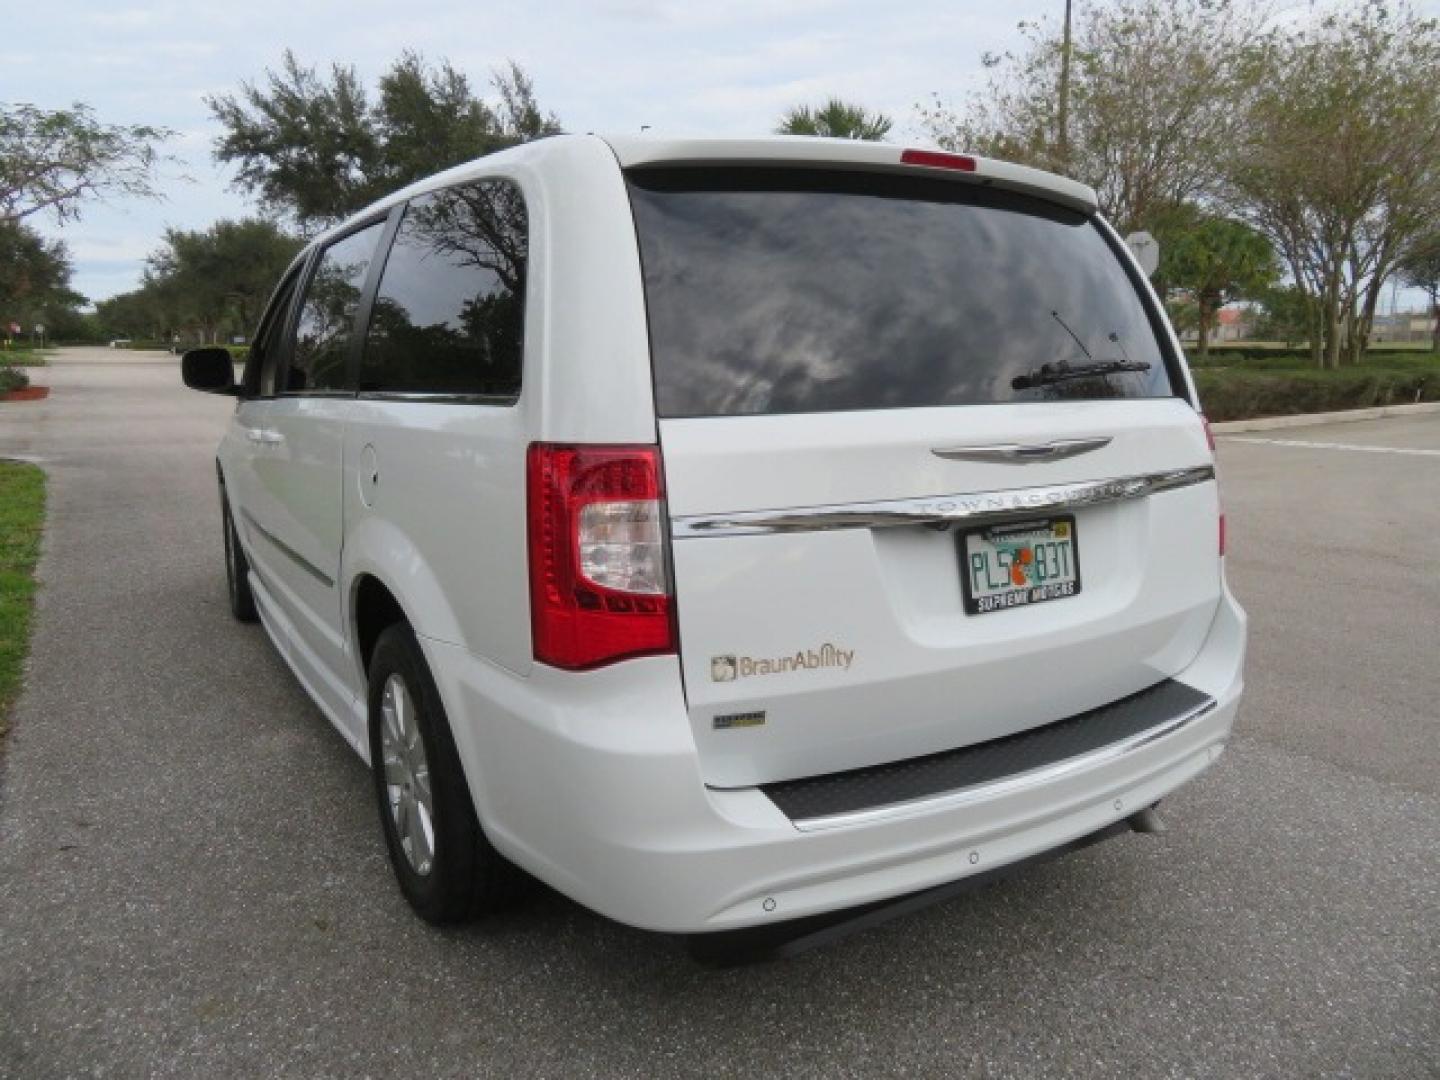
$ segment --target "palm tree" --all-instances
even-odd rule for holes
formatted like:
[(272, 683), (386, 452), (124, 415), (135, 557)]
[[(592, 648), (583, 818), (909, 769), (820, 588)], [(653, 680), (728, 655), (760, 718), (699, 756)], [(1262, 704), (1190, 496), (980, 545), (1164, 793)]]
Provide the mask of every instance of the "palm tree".
[(883, 141), (894, 122), (882, 113), (868, 111), (864, 107), (845, 102), (837, 98), (831, 98), (820, 108), (802, 105), (791, 108), (785, 115), (776, 130), (776, 134), (802, 135), (874, 141)]

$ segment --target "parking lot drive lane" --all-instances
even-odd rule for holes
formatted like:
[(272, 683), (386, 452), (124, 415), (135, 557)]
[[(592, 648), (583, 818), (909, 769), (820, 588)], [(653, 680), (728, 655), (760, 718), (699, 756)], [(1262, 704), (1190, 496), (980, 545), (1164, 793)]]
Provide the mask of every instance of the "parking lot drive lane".
[[(229, 403), (183, 392), (173, 357), (102, 350), (71, 350), (45, 372), (49, 402), (0, 407), (0, 454), (38, 457), (52, 479), (33, 658), (0, 775), (0, 1076), (346, 1075), (940, 1075), (1436, 1075), (1440, 1054), (1440, 664), (1440, 465), (1435, 458), (1221, 439), (1220, 469), (1231, 534), (1230, 577), (1253, 619), (1249, 688), (1234, 742), (1216, 767), (1165, 804), (1169, 833), (1113, 841), (790, 962), (716, 972), (695, 967), (672, 941), (615, 926), (549, 893), (497, 920), (442, 933), (416, 921), (389, 878), (364, 768), (306, 698), (258, 628), (232, 623), (225, 607), (212, 455)], [(1284, 431), (1287, 440), (1421, 448), (1440, 447), (1440, 415)]]

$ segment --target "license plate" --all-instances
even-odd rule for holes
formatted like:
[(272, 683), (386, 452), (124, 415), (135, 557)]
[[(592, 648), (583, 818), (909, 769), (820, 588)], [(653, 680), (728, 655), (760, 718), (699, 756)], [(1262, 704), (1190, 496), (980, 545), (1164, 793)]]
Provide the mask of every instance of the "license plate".
[(980, 614), (1067, 598), (1078, 594), (1081, 588), (1074, 516), (1058, 516), (993, 526), (962, 533), (959, 538), (964, 603), (967, 614)]

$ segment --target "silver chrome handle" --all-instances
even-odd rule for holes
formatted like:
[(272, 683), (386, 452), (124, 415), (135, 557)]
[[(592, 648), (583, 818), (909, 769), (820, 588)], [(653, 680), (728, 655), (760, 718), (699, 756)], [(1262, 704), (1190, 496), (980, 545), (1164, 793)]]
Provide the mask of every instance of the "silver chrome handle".
[(920, 525), (934, 525), (999, 521), (1147, 497), (1153, 494), (1214, 480), (1213, 464), (1149, 474), (1045, 486), (871, 502), (824, 505), (789, 509), (751, 510), (722, 514), (697, 514), (671, 517), (671, 536), (677, 540), (695, 537), (752, 535)]

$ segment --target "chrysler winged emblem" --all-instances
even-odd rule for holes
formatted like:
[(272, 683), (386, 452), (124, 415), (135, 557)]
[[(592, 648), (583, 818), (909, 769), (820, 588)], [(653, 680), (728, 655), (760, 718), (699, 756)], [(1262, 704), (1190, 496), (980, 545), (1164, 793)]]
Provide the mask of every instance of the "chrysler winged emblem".
[(1044, 444), (1000, 444), (981, 446), (965, 446), (950, 448), (933, 448), (932, 453), (945, 459), (1007, 464), (1023, 464), (1054, 461), (1072, 457), (1105, 447), (1113, 440), (1110, 436), (1077, 439), (1059, 440)]

